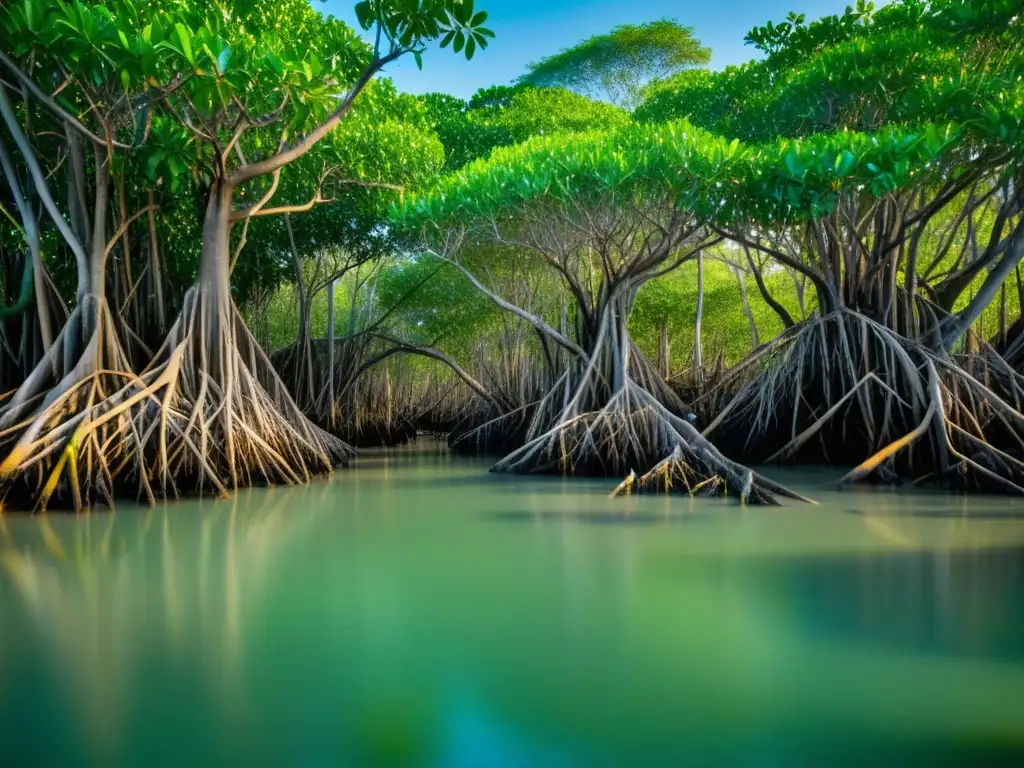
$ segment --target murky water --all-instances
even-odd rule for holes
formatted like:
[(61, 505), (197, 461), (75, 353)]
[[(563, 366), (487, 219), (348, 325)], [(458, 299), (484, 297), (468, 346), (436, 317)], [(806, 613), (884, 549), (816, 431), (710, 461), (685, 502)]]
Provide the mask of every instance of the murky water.
[(178, 504), (85, 517), (7, 518), (0, 526), (0, 764), (12, 766), (401, 765), (443, 767), (709, 765), (1024, 765), (1024, 504), (891, 490), (832, 491), (820, 484), (835, 474), (777, 475), (823, 501), (822, 506), (743, 510), (716, 501), (653, 497), (609, 500), (607, 483), (491, 476), (483, 462), (450, 458), (421, 447), (366, 459), (357, 468), (306, 488), (251, 491), (226, 502)]

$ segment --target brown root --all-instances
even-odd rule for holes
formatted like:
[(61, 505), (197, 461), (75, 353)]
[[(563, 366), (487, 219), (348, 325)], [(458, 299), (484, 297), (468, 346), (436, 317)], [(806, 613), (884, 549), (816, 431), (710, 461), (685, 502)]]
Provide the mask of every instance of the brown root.
[(564, 474), (594, 474), (606, 476), (623, 476), (637, 469), (649, 470), (636, 481), (637, 490), (680, 490), (734, 495), (746, 502), (775, 504), (775, 494), (803, 498), (727, 459), (685, 419), (680, 418), (631, 378), (627, 378), (621, 387), (599, 411), (580, 412), (575, 410), (578, 397), (571, 401), (556, 424), (495, 464), (491, 471), (518, 473), (555, 471)]
[(148, 394), (148, 407), (139, 410), (140, 427), (152, 456), (146, 479), (165, 495), (195, 491), (203, 494), (208, 485), (220, 492), (252, 484), (299, 484), (352, 459), (355, 450), (311, 423), (295, 403), (233, 304), (219, 312), (216, 302), (205, 300), (201, 288), (195, 286), (186, 294), (183, 311), (173, 327), (158, 358), (164, 360), (148, 372), (166, 381)]
[(823, 463), (854, 463), (857, 467), (840, 479), (841, 485), (865, 480), (887, 482), (902, 476), (958, 489), (1024, 492), (1024, 417), (1019, 410), (1024, 398), (1024, 380), (989, 346), (973, 356), (957, 358), (903, 337), (870, 318), (846, 309), (794, 328), (756, 355), (756, 372), (750, 372), (753, 361), (740, 365), (722, 398), (723, 408), (704, 433), (717, 435), (735, 453), (756, 461), (798, 459)]
[[(155, 498), (213, 491), (221, 496), (243, 485), (307, 482), (313, 475), (349, 461), (354, 452), (348, 446), (311, 424), (295, 405), (232, 303), (223, 318), (213, 302), (205, 303), (198, 287), (187, 292), (182, 310), (154, 364), (140, 375), (132, 374), (116, 340), (109, 309), (100, 308), (100, 320), (79, 366), (47, 395), (42, 405), (27, 421), (11, 426), (4, 434), (17, 434), (19, 439), (0, 467), (3, 478), (28, 477), (36, 505), (45, 507), (51, 497), (68, 498), (77, 510), (98, 500), (112, 505), (115, 496), (133, 494), (152, 503)], [(88, 365), (97, 348), (123, 369), (113, 370)], [(26, 407), (27, 397), (10, 404), (6, 413)]]
[(142, 439), (130, 422), (131, 402), (125, 402), (125, 393), (138, 381), (121, 346), (112, 314), (104, 299), (89, 295), (70, 316), (67, 324), (45, 357), (0, 412), (0, 440), (8, 452), (0, 464), (0, 481), (3, 493), (24, 496), (24, 505), (45, 508), (52, 498), (80, 509), (96, 502), (112, 504), (121, 470), (127, 465), (143, 466), (145, 461)]

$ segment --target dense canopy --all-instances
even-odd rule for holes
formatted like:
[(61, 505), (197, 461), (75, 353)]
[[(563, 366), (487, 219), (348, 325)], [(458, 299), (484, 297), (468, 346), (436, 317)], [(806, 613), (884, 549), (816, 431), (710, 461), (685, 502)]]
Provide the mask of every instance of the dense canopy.
[(528, 65), (528, 71), (519, 79), (522, 84), (544, 87), (564, 87), (595, 98), (602, 98), (629, 108), (636, 107), (644, 86), (652, 80), (659, 80), (693, 66), (708, 64), (711, 51), (702, 45), (693, 35), (693, 28), (683, 26), (669, 18), (637, 25), (619, 25), (606, 34), (596, 35), (558, 53)]

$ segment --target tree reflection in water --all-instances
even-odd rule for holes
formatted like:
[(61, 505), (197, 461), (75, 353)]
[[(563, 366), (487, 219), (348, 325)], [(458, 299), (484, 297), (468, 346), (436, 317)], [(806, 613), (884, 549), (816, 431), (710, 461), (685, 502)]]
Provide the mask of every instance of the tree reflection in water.
[[(0, 559), (31, 622), (38, 651), (58, 678), (99, 764), (120, 763), (118, 749), (127, 723), (135, 714), (126, 709), (137, 700), (134, 676), (156, 651), (182, 668), (200, 661), (199, 676), (219, 700), (229, 720), (239, 706), (244, 646), (242, 627), (246, 607), (260, 601), (265, 587), (275, 572), (275, 555), (288, 545), (290, 535), (312, 523), (328, 485), (318, 484), (299, 489), (246, 490), (228, 500), (202, 503), (188, 509), (170, 503), (141, 513), (134, 510), (75, 518), (52, 517), (44, 514), (9, 525), (0, 514)], [(151, 691), (150, 706), (160, 707), (161, 691)]]
[(395, 471), (384, 461), (365, 460), (358, 471), (304, 488), (252, 491), (234, 500), (85, 517), (8, 518), (0, 536), (0, 755), (11, 764), (499, 765), (499, 757), (520, 765), (603, 764), (745, 764), (770, 753), (786, 764), (822, 764), (861, 745), (856, 759), (929, 757), (955, 747), (980, 765), (998, 750), (1024, 751), (1020, 584), (1024, 562), (1006, 549), (1024, 541), (1024, 521), (909, 515), (908, 511), (939, 508), (931, 496), (862, 491), (823, 496), (822, 506), (761, 510), (651, 497), (608, 499), (604, 489), (550, 479), (507, 481), (480, 473), (477, 465), (424, 458)]

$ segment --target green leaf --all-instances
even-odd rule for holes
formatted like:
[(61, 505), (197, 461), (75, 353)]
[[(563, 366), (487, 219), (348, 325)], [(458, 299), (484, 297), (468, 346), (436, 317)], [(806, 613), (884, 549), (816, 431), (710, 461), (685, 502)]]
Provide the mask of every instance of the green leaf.
[(467, 41), (465, 49), (465, 55), (467, 60), (471, 60), (475, 52), (476, 48), (476, 41), (474, 37), (470, 36)]
[(445, 35), (440, 44), (440, 47), (443, 48), (447, 47), (452, 41), (456, 34), (456, 30), (451, 30)]
[(857, 162), (856, 156), (848, 150), (845, 150), (836, 156), (835, 169), (839, 176), (844, 177), (850, 174)]
[(163, 28), (158, 22), (154, 22), (143, 28), (143, 38), (154, 45), (164, 42), (166, 38)]
[(185, 25), (179, 22), (175, 24), (175, 29), (177, 33), (181, 47), (181, 52), (189, 63), (194, 67), (196, 63), (192, 47), (192, 37), (191, 33)]
[(357, 19), (362, 27), (365, 29), (369, 28), (374, 18), (371, 4), (368, 0), (364, 0), (355, 5), (354, 9)]
[(480, 11), (473, 16), (470, 22), (469, 26), (474, 28), (478, 27), (484, 23), (488, 17), (488, 13), (485, 11)]
[(798, 157), (794, 153), (790, 153), (785, 156), (785, 164), (787, 169), (793, 177), (801, 178), (803, 174), (803, 167)]
[(413, 52), (414, 59), (417, 65), (418, 69), (422, 71), (423, 65), (422, 56), (422, 52), (417, 50)]
[(189, 167), (187, 163), (176, 155), (168, 155), (168, 166), (172, 174), (179, 175), (187, 173), (189, 169)]
[(458, 30), (455, 37), (454, 42), (453, 49), (455, 53), (459, 53), (462, 50), (466, 43), (466, 40), (462, 30)]
[(156, 178), (157, 169), (160, 164), (167, 155), (164, 149), (156, 149), (147, 157), (145, 167), (146, 174), (151, 180)]
[(284, 67), (283, 63), (277, 55), (272, 51), (268, 51), (265, 58), (268, 66), (278, 77), (282, 76), (284, 72)]

